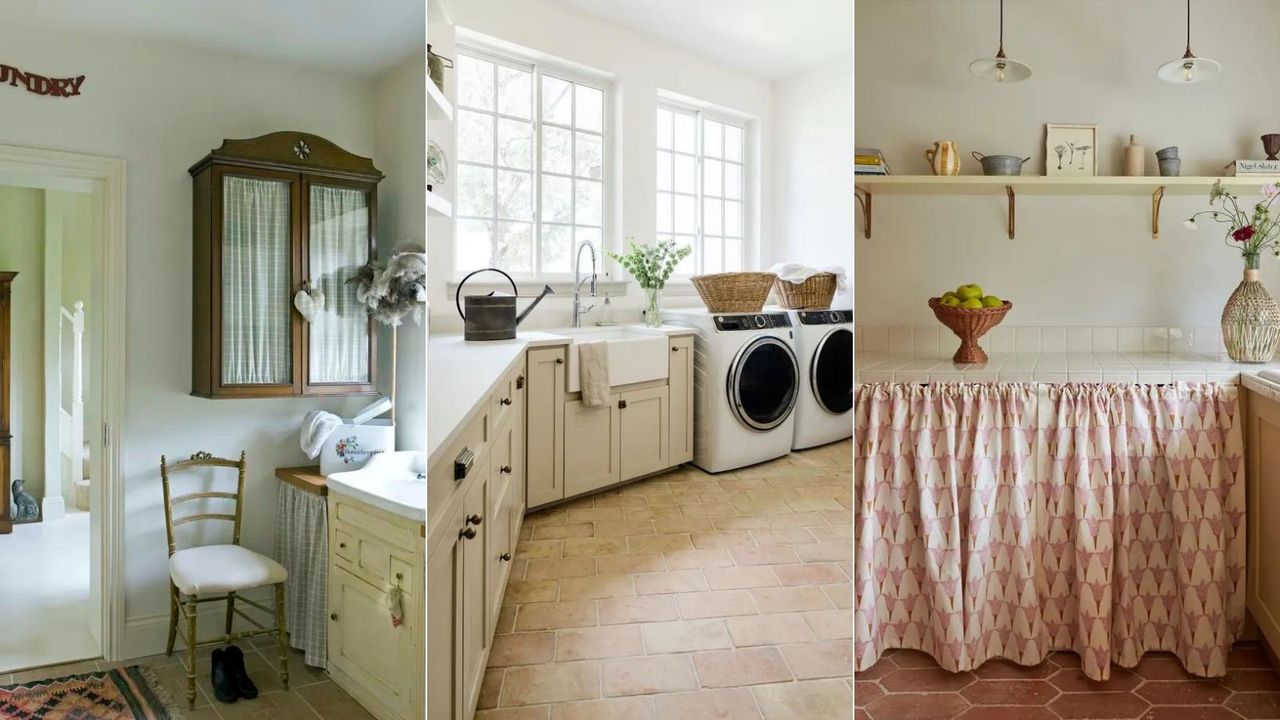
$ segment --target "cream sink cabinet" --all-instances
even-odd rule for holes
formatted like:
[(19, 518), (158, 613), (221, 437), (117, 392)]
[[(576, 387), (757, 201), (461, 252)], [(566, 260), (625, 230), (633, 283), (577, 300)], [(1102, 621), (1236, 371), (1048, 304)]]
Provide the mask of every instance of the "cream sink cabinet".
[(1280, 647), (1280, 523), (1265, 519), (1280, 516), (1280, 403), (1256, 391), (1246, 390), (1241, 386), (1241, 395), (1244, 400), (1247, 506), (1249, 510), (1247, 526), (1247, 608), (1271, 647)]
[(428, 582), (432, 597), (427, 606), (427, 685), (431, 690), (426, 700), (427, 716), (435, 720), (470, 720), (474, 715), (491, 644), (525, 510), (525, 434), (526, 379), (524, 361), (504, 375), (467, 421), (456, 439), (428, 471)]
[(692, 460), (693, 394), (693, 341), (691, 335), (668, 338), (668, 370), (666, 379), (615, 387), (609, 405), (586, 407), (578, 393), (567, 393), (568, 346), (537, 348), (528, 351), (527, 364), (530, 369), (527, 414), (527, 506), (534, 508), (603, 489), (676, 466)]

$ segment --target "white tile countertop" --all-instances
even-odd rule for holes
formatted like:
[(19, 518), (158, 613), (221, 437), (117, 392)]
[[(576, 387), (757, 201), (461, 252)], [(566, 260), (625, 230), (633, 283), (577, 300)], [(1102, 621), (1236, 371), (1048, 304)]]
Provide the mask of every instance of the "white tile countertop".
[[(427, 468), (433, 467), (438, 460), (437, 454), (450, 444), (502, 376), (515, 366), (528, 348), (570, 344), (572, 339), (553, 330), (541, 331), (520, 331), (514, 340), (466, 342), (461, 334), (431, 335), (428, 341), (428, 419)], [(652, 328), (636, 325), (620, 325), (616, 327), (672, 336), (692, 334), (694, 329), (669, 325)]]
[(855, 354), (855, 370), (857, 383), (902, 382), (1029, 382), (1052, 383), (1082, 382), (1159, 383), (1177, 382), (1200, 383), (1204, 382), (1237, 383), (1242, 375), (1252, 376), (1262, 369), (1280, 369), (1280, 363), (1254, 364), (1235, 363), (1224, 355), (1184, 352), (989, 353), (989, 362), (981, 364), (959, 364), (936, 353), (920, 355), (880, 352), (860, 352)]

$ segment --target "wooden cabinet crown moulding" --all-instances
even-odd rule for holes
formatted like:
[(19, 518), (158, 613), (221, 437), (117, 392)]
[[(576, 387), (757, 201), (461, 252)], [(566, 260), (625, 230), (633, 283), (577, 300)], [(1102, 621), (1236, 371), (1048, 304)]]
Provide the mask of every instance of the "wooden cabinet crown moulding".
[[(383, 177), (370, 158), (360, 157), (319, 136), (287, 130), (249, 139), (228, 139), (189, 169), (193, 182), (193, 254), (192, 395), (208, 399), (368, 395), (377, 394), (377, 324), (356, 297), (356, 286), (349, 282), (377, 252), (377, 186)], [(299, 304), (312, 316), (305, 318)]]

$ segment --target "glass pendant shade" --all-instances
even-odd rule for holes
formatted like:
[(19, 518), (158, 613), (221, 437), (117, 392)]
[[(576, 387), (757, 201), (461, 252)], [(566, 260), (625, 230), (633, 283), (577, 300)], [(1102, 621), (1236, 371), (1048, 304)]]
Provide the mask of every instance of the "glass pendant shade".
[(1006, 57), (1003, 45), (1003, 11), (1004, 1), (1000, 0), (999, 49), (995, 56), (980, 58), (972, 62), (969, 67), (970, 71), (976, 76), (983, 79), (996, 82), (1018, 82), (1028, 79), (1032, 73), (1031, 69), (1027, 64)]
[(1215, 78), (1221, 73), (1221, 65), (1216, 61), (1206, 58), (1196, 57), (1191, 50), (1191, 29), (1190, 0), (1186, 1), (1186, 47), (1184, 55), (1180, 58), (1165, 63), (1158, 67), (1157, 75), (1163, 81), (1175, 84), (1184, 84), (1204, 82)]

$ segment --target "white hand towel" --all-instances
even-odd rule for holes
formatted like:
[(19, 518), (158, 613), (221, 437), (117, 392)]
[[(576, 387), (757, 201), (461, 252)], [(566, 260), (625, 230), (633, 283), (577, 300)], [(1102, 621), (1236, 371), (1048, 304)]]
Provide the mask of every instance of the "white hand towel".
[(608, 344), (602, 341), (577, 343), (578, 350), (579, 372), (583, 404), (593, 407), (606, 405), (610, 403), (609, 369), (607, 352)]
[(844, 292), (849, 286), (847, 272), (843, 266), (833, 266), (822, 267), (821, 272), (826, 272), (836, 275), (837, 283), (837, 291)]
[(342, 419), (334, 414), (325, 411), (315, 410), (307, 413), (302, 424), (300, 440), (300, 445), (307, 457), (313, 459), (318, 456), (327, 437), (335, 431), (342, 423)]

